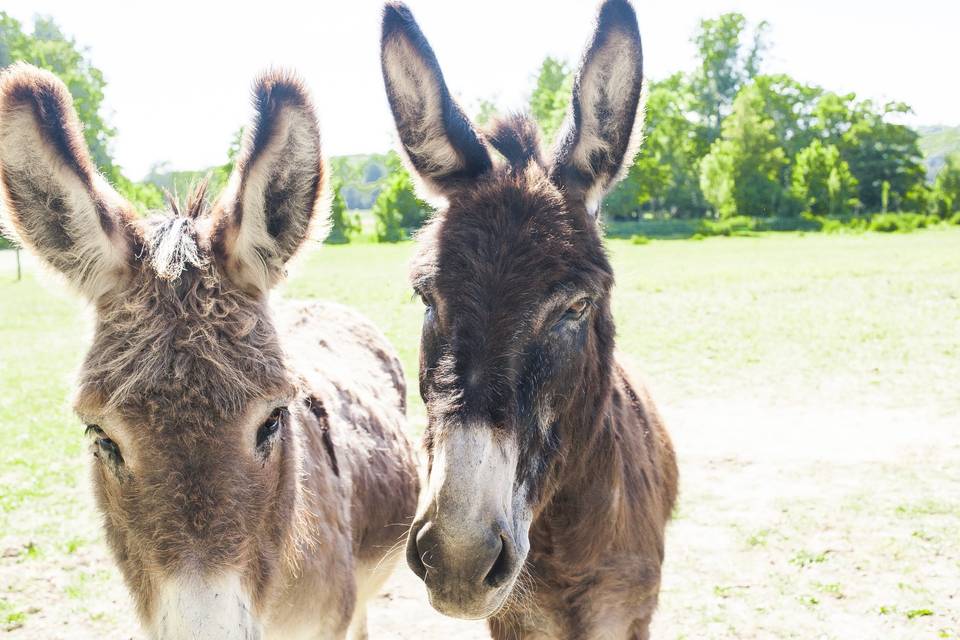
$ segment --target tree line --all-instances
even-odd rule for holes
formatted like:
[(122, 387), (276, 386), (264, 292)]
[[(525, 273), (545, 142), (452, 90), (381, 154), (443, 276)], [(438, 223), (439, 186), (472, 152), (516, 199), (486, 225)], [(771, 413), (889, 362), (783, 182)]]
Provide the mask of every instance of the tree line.
[[(928, 184), (919, 133), (900, 121), (912, 111), (906, 103), (860, 100), (855, 93), (838, 93), (801, 82), (785, 74), (761, 74), (762, 63), (771, 46), (766, 22), (751, 29), (742, 13), (729, 13), (701, 21), (693, 38), (698, 60), (693, 72), (681, 72), (649, 83), (643, 146), (627, 176), (604, 201), (604, 218), (615, 221), (643, 220), (648, 218), (722, 220), (738, 218), (781, 219), (781, 227), (789, 228), (790, 220), (862, 217), (896, 211), (948, 219), (960, 213), (960, 156), (950, 155), (933, 182)], [(553, 140), (566, 116), (573, 79), (568, 63), (548, 56), (535, 77), (528, 109), (538, 122), (548, 143)], [(482, 125), (496, 110), (491, 101), (482, 101), (477, 120)], [(407, 185), (407, 180), (396, 180), (393, 188)], [(419, 219), (412, 211), (400, 217)], [(383, 198), (400, 199), (394, 193)]]
[[(607, 221), (622, 222), (662, 219), (716, 221), (756, 219), (798, 220), (816, 218), (840, 219), (899, 211), (948, 219), (960, 216), (960, 155), (947, 155), (932, 181), (927, 178), (918, 131), (901, 123), (910, 106), (900, 102), (879, 103), (800, 82), (785, 74), (761, 74), (762, 63), (771, 46), (766, 22), (751, 28), (743, 14), (729, 13), (701, 21), (693, 39), (698, 54), (695, 69), (649, 83), (643, 146), (626, 177), (603, 203)], [(118, 191), (144, 211), (162, 207), (165, 191), (185, 194), (198, 179), (210, 179), (213, 191), (222, 186), (231, 170), (242, 132), (229, 141), (227, 163), (201, 171), (171, 171), (157, 164), (143, 182), (131, 181), (111, 156), (110, 145), (116, 133), (102, 113), (105, 79), (84, 50), (49, 18), (36, 17), (30, 31), (4, 12), (0, 12), (0, 68), (21, 59), (51, 71), (64, 80), (72, 94), (94, 162)], [(371, 209), (377, 240), (392, 242), (404, 238), (430, 216), (430, 207), (416, 196), (413, 181), (395, 152), (380, 155), (333, 158), (331, 242), (347, 242), (362, 230), (354, 209)], [(566, 117), (573, 80), (569, 64), (547, 56), (533, 80), (528, 108), (550, 144)], [(494, 100), (481, 100), (473, 119), (483, 127), (498, 114)]]
[[(702, 21), (693, 39), (697, 53), (697, 66), (691, 73), (679, 72), (649, 84), (644, 145), (624, 182), (605, 201), (608, 217), (633, 220), (648, 214), (677, 218), (730, 217), (794, 217), (805, 213), (838, 216), (899, 210), (921, 213), (954, 212), (944, 198), (951, 196), (936, 184), (928, 185), (917, 131), (899, 122), (911, 109), (903, 102), (880, 103), (858, 99), (855, 93), (838, 93), (801, 82), (785, 74), (766, 75), (759, 72), (770, 46), (766, 22), (750, 30), (743, 14), (729, 13)], [(557, 130), (563, 107), (557, 98), (569, 92), (569, 68), (550, 58), (543, 63), (531, 101), (531, 110), (548, 135)]]

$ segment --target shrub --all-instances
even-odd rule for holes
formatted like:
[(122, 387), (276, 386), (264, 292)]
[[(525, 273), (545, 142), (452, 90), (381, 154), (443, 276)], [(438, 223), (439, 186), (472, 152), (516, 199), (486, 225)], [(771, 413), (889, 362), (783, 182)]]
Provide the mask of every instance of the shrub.
[(383, 242), (396, 243), (406, 238), (406, 234), (402, 225), (402, 216), (398, 210), (385, 202), (381, 202), (381, 198), (379, 196), (374, 205), (372, 212), (376, 219), (376, 236), (377, 242)]
[(330, 230), (325, 240), (326, 244), (346, 244), (350, 242), (350, 238), (361, 231), (361, 227), (359, 217), (350, 217), (346, 204), (341, 192), (343, 184), (341, 180), (335, 179), (332, 185), (332, 194), (330, 212)]
[(924, 214), (906, 213), (886, 213), (874, 216), (870, 221), (868, 227), (870, 231), (886, 233), (909, 233), (917, 229), (922, 229), (940, 222), (938, 217)]
[(698, 228), (698, 232), (705, 236), (746, 236), (753, 235), (756, 229), (756, 220), (745, 216), (735, 216), (716, 220), (703, 220)]
[(902, 231), (903, 227), (901, 222), (895, 214), (883, 213), (876, 216), (870, 221), (869, 228), (872, 232), (890, 233)]
[(644, 245), (649, 244), (650, 240), (647, 236), (640, 234), (634, 234), (631, 238), (631, 243), (635, 245)]
[(841, 220), (828, 218), (822, 218), (821, 232), (829, 234), (841, 233), (847, 229), (847, 226)]
[(430, 207), (415, 195), (412, 178), (394, 154), (387, 161), (388, 168), (391, 172), (373, 205), (372, 212), (376, 220), (376, 236), (378, 242), (397, 242), (407, 237), (407, 230), (419, 228), (426, 220), (430, 213)]
[(956, 213), (960, 213), (960, 154), (951, 154), (947, 159), (945, 164), (937, 176), (934, 184), (932, 200), (939, 214), (945, 218), (950, 218)]
[(848, 213), (859, 204), (856, 197), (859, 182), (851, 173), (849, 165), (841, 157), (839, 149), (833, 145), (825, 145), (819, 140), (815, 140), (807, 148), (799, 152), (793, 172), (791, 189), (792, 195), (815, 213), (832, 215)]

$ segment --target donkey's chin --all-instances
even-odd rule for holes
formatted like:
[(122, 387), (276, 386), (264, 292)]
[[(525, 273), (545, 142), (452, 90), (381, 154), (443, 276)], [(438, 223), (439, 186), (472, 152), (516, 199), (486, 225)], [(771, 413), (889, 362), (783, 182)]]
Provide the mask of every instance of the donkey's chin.
[(432, 589), (427, 582), (427, 590), (431, 606), (441, 614), (451, 617), (469, 620), (479, 620), (488, 618), (499, 612), (506, 604), (512, 592), (516, 578), (508, 583), (494, 590), (477, 593), (469, 591), (453, 592), (443, 589)]

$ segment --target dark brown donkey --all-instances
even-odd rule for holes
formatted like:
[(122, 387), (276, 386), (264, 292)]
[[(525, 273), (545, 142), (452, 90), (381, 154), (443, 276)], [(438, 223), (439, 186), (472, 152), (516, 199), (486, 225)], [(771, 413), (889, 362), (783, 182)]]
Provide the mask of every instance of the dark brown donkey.
[(0, 75), (0, 177), (7, 223), (24, 246), (66, 277), (96, 308), (94, 340), (80, 372), (75, 405), (90, 440), (93, 480), (109, 543), (149, 635), (157, 639), (343, 638), (351, 628), (355, 637), (365, 637), (365, 603), (391, 571), (385, 556), (415, 512), (419, 480), (404, 433), (405, 382), (392, 348), (371, 324), (344, 308), (322, 304), (302, 306), (274, 319), (267, 294), (320, 215), (324, 179), (318, 128), (309, 97), (298, 80), (285, 73), (267, 73), (255, 84), (255, 116), (227, 189), (209, 212), (200, 191), (181, 211), (142, 220), (94, 170), (66, 87), (51, 74), (20, 64)]
[(631, 164), (642, 118), (642, 53), (635, 12), (626, 0), (604, 2), (574, 86), (570, 115), (552, 157), (544, 159), (534, 123), (519, 115), (498, 123), (486, 137), (477, 132), (450, 96), (434, 54), (406, 6), (391, 3), (384, 9), (382, 63), (387, 93), (405, 155), (429, 193), (447, 201), (420, 237), (411, 283), (426, 305), (421, 341), (420, 389), (428, 410), (429, 485), (408, 538), (407, 563), (425, 581), (433, 607), (448, 615), (487, 619), (496, 638), (646, 638), (659, 591), (665, 528), (677, 493), (677, 468), (671, 442), (650, 398), (615, 356), (610, 297), (613, 278), (597, 221), (599, 201)]

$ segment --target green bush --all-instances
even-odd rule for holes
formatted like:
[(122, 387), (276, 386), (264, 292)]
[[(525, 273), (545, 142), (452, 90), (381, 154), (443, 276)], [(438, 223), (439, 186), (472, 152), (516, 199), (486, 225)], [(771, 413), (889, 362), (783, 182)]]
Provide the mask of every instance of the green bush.
[(931, 216), (923, 214), (907, 213), (887, 213), (874, 216), (869, 223), (869, 230), (884, 233), (909, 233), (915, 230), (925, 228), (934, 224), (939, 224), (939, 219), (935, 216)]
[(638, 234), (634, 234), (631, 238), (631, 243), (635, 245), (645, 245), (650, 243), (650, 238), (644, 235)]
[(950, 224), (960, 226), (960, 212), (958, 212), (948, 219)]
[(771, 218), (755, 219), (756, 231), (788, 231), (813, 232), (820, 231), (822, 226), (820, 221), (811, 216), (798, 215), (788, 217), (780, 216)]
[(833, 234), (840, 233), (846, 230), (848, 228), (841, 219), (825, 218), (821, 218), (822, 224), (820, 229), (822, 233)]
[(386, 164), (390, 173), (374, 203), (372, 212), (376, 220), (376, 237), (378, 242), (397, 242), (407, 237), (408, 231), (419, 228), (427, 219), (431, 211), (428, 205), (418, 198), (415, 193), (412, 179), (395, 154), (391, 154)]
[(350, 242), (351, 237), (361, 231), (360, 217), (351, 217), (348, 212), (346, 204), (341, 192), (343, 184), (341, 180), (333, 179), (331, 187), (332, 194), (330, 212), (330, 230), (325, 240), (326, 244), (346, 244)]
[(698, 233), (705, 236), (746, 236), (753, 235), (758, 227), (755, 219), (744, 216), (735, 216), (716, 220), (710, 220), (706, 219), (701, 222), (698, 229)]
[(907, 229), (905, 225), (896, 214), (883, 213), (876, 216), (870, 221), (869, 228), (871, 231), (884, 233), (905, 232), (913, 229)]

